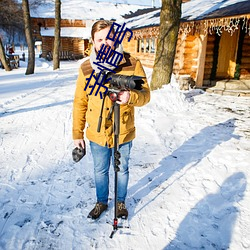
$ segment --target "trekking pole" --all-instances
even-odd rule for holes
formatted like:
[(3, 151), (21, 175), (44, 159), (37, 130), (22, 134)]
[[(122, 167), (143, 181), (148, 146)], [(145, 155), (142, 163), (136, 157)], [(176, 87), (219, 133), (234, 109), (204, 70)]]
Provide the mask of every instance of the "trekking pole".
[(114, 191), (115, 197), (114, 214), (113, 229), (111, 233), (110, 238), (112, 238), (115, 233), (118, 229), (118, 225), (117, 210), (118, 210), (117, 203), (118, 183), (118, 173), (120, 170), (119, 166), (120, 164), (120, 160), (119, 143), (120, 123), (120, 105), (115, 102), (114, 105), (114, 169), (115, 175), (114, 182)]

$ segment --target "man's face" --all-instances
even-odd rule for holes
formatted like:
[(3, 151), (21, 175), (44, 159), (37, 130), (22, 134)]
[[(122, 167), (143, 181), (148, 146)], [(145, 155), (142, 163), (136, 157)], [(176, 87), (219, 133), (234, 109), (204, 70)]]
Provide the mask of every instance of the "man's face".
[[(110, 27), (108, 27), (106, 28), (94, 33), (94, 39), (93, 44), (97, 53), (98, 53), (101, 48), (101, 47), (103, 44), (107, 47), (106, 51), (108, 48), (109, 47), (111, 47), (111, 49), (114, 49), (114, 41), (107, 39), (107, 36), (110, 30)], [(108, 35), (111, 37), (113, 37), (113, 34)]]

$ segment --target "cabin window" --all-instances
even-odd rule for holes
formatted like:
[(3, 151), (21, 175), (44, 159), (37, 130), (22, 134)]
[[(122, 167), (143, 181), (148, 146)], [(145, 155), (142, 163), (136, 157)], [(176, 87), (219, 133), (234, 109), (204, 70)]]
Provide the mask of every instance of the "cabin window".
[(144, 46), (145, 48), (144, 43), (144, 38), (140, 39), (138, 39), (137, 42), (137, 52), (140, 53), (144, 53)]
[(138, 39), (137, 42), (137, 53), (140, 53), (140, 47), (141, 39)]
[(155, 38), (151, 38), (150, 41), (150, 51), (148, 52), (152, 53), (155, 53)]
[(150, 49), (150, 39), (148, 38), (147, 37), (145, 47), (146, 51), (144, 52), (149, 53)]
[(140, 43), (141, 52), (144, 53), (144, 46), (145, 48), (144, 43), (144, 39), (145, 38), (141, 39), (141, 45)]
[(141, 38), (143, 39), (138, 39), (137, 42), (137, 53), (155, 53), (155, 38)]

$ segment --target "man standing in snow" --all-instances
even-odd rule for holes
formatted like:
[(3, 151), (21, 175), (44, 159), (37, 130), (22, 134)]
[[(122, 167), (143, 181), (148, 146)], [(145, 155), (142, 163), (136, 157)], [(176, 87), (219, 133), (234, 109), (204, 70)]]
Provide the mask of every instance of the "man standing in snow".
[(145, 73), (140, 62), (128, 54), (124, 52), (121, 44), (116, 44), (112, 38), (116, 34), (111, 22), (103, 20), (95, 22), (92, 28), (91, 35), (93, 43), (92, 51), (89, 60), (83, 62), (79, 70), (73, 106), (73, 139), (76, 147), (85, 147), (84, 134), (83, 132), (87, 121), (86, 136), (90, 142), (90, 146), (93, 157), (97, 201), (95, 206), (89, 213), (88, 218), (97, 219), (108, 207), (109, 183), (109, 174), (110, 162), (113, 158), (114, 146), (113, 119), (114, 115), (112, 111), (113, 101), (109, 98), (104, 98), (103, 119), (99, 132), (97, 132), (98, 122), (103, 101), (99, 95), (94, 95), (93, 91), (96, 85), (97, 77), (101, 71), (99, 66), (101, 62), (96, 59), (102, 49), (104, 54), (108, 51), (114, 51), (108, 55), (121, 54), (123, 59), (117, 61), (117, 65), (111, 65), (105, 64), (105, 68), (108, 69), (116, 74), (129, 76), (134, 75), (143, 77), (142, 90), (132, 89), (121, 90), (118, 94), (116, 102), (120, 105), (120, 123), (119, 146), (119, 151), (121, 155), (118, 175), (117, 212), (117, 218), (123, 217), (127, 218), (128, 214), (125, 204), (125, 200), (127, 193), (128, 180), (129, 176), (128, 164), (132, 142), (135, 137), (134, 114), (134, 106), (142, 106), (148, 103), (150, 99), (150, 92), (148, 84), (146, 80)]

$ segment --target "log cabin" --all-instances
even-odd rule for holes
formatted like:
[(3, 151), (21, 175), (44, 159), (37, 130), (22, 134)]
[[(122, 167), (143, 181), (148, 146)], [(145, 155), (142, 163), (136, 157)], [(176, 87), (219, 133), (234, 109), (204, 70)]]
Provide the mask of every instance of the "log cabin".
[[(87, 55), (87, 50), (89, 42), (89, 38), (90, 30), (87, 26), (89, 23), (91, 26), (91, 20), (86, 21), (84, 20), (75, 20), (61, 19), (61, 29), (60, 52), (60, 60), (73, 59), (80, 59)], [(33, 32), (33, 36), (35, 41), (41, 41), (41, 54), (40, 56), (49, 60), (52, 60), (52, 55), (54, 43), (54, 28), (55, 18), (44, 18), (32, 17)]]
[[(123, 15), (142, 9), (148, 8), (147, 6), (127, 4), (118, 4), (107, 2), (101, 2), (90, 0), (85, 0), (84, 2), (81, 0), (62, 0), (61, 9), (61, 27), (60, 54), (60, 59), (79, 59), (90, 54), (89, 53), (91, 44), (90, 32), (93, 22), (99, 19), (117, 20), (122, 18)], [(44, 4), (40, 5), (35, 9), (31, 9), (31, 19), (33, 34), (34, 42), (41, 41), (41, 57), (51, 60), (52, 58), (52, 54), (54, 41), (55, 7), (53, 1), (48, 1)]]
[[(250, 1), (243, 0), (219, 1), (214, 0), (210, 1), (193, 0), (182, 2), (182, 14), (177, 43), (173, 72), (178, 78), (183, 77), (188, 77), (195, 86), (201, 88), (205, 88), (212, 87), (221, 80), (226, 81), (230, 79), (235, 79), (239, 81), (235, 84), (246, 85), (246, 90), (250, 91)], [(123, 42), (124, 49), (141, 60), (143, 64), (148, 67), (153, 67), (159, 32), (160, 16), (160, 8), (152, 8), (145, 10), (140, 10), (130, 15), (125, 16), (126, 27), (130, 28), (133, 32), (133, 39)], [(243, 80), (244, 84), (240, 84)]]

